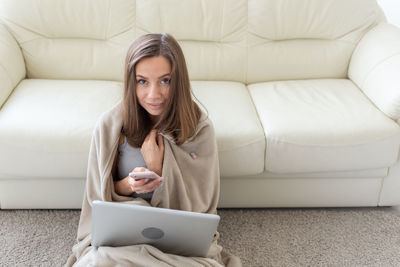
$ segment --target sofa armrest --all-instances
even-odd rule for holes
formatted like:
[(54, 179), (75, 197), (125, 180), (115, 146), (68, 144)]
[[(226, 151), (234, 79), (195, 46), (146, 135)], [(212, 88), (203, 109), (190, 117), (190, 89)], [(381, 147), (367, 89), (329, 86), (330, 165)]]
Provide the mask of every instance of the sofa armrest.
[(0, 109), (17, 84), (25, 77), (26, 73), (25, 65), (22, 53), (20, 48), (13, 36), (10, 33), (3, 24), (0, 23)]
[(385, 23), (381, 23), (366, 33), (357, 46), (352, 56), (349, 67), (348, 76), (369, 98), (378, 108), (388, 116), (395, 120), (400, 119), (400, 28), (390, 24)]

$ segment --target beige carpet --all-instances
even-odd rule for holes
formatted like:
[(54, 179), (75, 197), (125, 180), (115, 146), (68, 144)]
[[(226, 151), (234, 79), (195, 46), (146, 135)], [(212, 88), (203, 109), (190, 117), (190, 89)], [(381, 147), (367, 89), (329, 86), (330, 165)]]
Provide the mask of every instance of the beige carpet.
[[(222, 209), (218, 211), (221, 216), (221, 223), (219, 229), (221, 236), (220, 243), (230, 251), (241, 257), (244, 266), (381, 266), (400, 266), (400, 208), (396, 207), (387, 208), (341, 208), (319, 209)], [(62, 266), (70, 253), (70, 249), (74, 242), (80, 211), (76, 210), (0, 210), (0, 266)]]

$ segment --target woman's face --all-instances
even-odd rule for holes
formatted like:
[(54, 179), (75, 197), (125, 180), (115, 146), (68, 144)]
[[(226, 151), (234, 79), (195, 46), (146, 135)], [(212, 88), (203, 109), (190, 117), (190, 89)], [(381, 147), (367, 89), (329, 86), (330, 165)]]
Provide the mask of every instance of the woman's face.
[(150, 115), (153, 122), (157, 122), (157, 121), (164, 110), (169, 96), (171, 72), (171, 66), (168, 60), (162, 56), (158, 56), (141, 59), (136, 66), (136, 93), (139, 103)]

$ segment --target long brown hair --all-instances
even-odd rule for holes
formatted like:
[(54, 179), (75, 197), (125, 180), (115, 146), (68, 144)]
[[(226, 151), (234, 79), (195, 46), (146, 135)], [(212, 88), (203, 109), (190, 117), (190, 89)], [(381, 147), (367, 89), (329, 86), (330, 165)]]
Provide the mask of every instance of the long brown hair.
[[(127, 138), (129, 144), (135, 147), (141, 147), (146, 136), (153, 128), (172, 137), (176, 144), (180, 145), (190, 138), (194, 135), (201, 115), (201, 111), (197, 104), (192, 100), (192, 92), (187, 68), (184, 55), (177, 41), (170, 35), (165, 33), (163, 34), (147, 34), (139, 37), (132, 43), (128, 50), (125, 63), (124, 90), (122, 107), (123, 125), (122, 132)], [(166, 58), (171, 65), (171, 73), (169, 97), (164, 110), (160, 117), (160, 119), (154, 126), (148, 113), (139, 103), (136, 94), (136, 66), (141, 59), (156, 56), (162, 56)]]

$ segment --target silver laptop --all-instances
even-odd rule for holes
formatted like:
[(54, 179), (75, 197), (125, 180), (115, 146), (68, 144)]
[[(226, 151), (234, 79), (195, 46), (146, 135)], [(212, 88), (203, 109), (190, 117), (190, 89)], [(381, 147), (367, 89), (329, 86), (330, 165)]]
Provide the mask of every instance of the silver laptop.
[(196, 256), (205, 257), (209, 249), (220, 220), (218, 215), (168, 209), (163, 208), (149, 207), (123, 203), (99, 201), (95, 200), (92, 204), (92, 228), (91, 230), (92, 246), (96, 247), (103, 246), (122, 246), (140, 244), (149, 244), (159, 249), (163, 252), (186, 256)]

